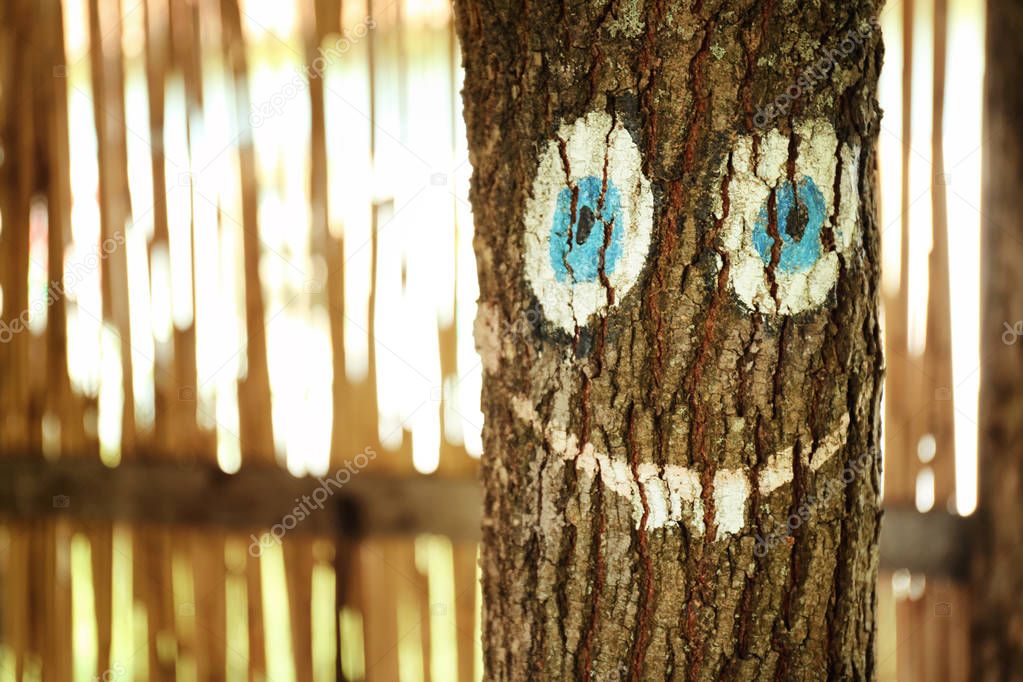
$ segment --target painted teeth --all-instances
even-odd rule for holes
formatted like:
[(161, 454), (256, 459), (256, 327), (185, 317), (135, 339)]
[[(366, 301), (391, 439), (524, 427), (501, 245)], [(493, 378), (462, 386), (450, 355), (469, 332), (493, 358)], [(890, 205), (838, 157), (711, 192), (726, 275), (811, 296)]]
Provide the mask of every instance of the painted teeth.
[[(590, 443), (579, 450), (575, 436), (558, 431), (549, 434), (549, 441), (554, 444), (564, 460), (575, 462), (577, 472), (583, 475), (582, 486), (586, 487), (599, 475), (604, 486), (630, 502), (636, 529), (652, 530), (684, 523), (692, 534), (699, 536), (705, 532), (701, 477), (698, 470), (671, 464), (662, 468), (649, 462), (637, 465), (635, 473), (627, 461), (596, 452)], [(757, 485), (760, 495), (767, 495), (793, 481), (793, 447), (789, 446), (771, 456), (754, 481), (748, 469), (718, 469), (713, 476), (713, 493), (717, 539), (741, 533), (747, 524), (747, 505), (753, 484)], [(848, 415), (843, 415), (837, 428), (820, 442), (817, 448), (804, 463), (811, 471), (817, 471), (840, 451), (845, 443), (849, 424)]]

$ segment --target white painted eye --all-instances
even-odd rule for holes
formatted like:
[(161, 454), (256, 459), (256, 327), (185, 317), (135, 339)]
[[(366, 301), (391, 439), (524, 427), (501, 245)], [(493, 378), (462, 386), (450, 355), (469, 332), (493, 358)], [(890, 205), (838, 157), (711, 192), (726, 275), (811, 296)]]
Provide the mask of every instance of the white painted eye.
[[(857, 183), (859, 147), (843, 144), (841, 150), (841, 181), (839, 185), (839, 208), (835, 212), (835, 182), (838, 142), (833, 126), (824, 121), (812, 120), (795, 126), (799, 141), (793, 180), (788, 177), (789, 138), (774, 129), (761, 138), (756, 160), (753, 159), (753, 139), (747, 136), (741, 137), (732, 154), (732, 176), (727, 188), (729, 207), (721, 240), (732, 261), (729, 276), (731, 286), (741, 301), (752, 310), (775, 314), (794, 314), (822, 305), (837, 281), (839, 270), (839, 254), (847, 252), (852, 244), (859, 204)], [(777, 295), (772, 296), (768, 273), (776, 238), (769, 233), (769, 200), (773, 190), (777, 233), (780, 240), (779, 258), (773, 272)], [(824, 247), (821, 238), (832, 217), (836, 216), (833, 251)]]
[(642, 172), (640, 152), (626, 129), (605, 112), (592, 112), (570, 124), (562, 124), (555, 139), (546, 142), (525, 212), (525, 274), (548, 320), (570, 333), (587, 324), (591, 315), (608, 309), (608, 286), (613, 292), (613, 303), (617, 305), (636, 282), (648, 256), (654, 203), (649, 182)]

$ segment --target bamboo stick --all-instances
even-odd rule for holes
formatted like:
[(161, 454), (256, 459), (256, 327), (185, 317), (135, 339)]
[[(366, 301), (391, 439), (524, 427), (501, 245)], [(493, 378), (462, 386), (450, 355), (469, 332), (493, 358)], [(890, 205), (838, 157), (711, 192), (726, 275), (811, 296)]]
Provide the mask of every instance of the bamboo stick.
[(311, 542), (302, 538), (287, 538), (282, 544), (283, 549), (290, 618), (292, 649), (297, 682), (313, 682), (313, 673), (312, 624), (311, 620), (312, 602), (312, 581), (313, 559)]
[(22, 680), (25, 673), (27, 660), (30, 655), (28, 631), (31, 618), (29, 583), (29, 575), (31, 571), (29, 549), (30, 533), (29, 524), (11, 524), (8, 528), (7, 564), (8, 568), (4, 589), (5, 640), (14, 658), (15, 680)]
[(5, 91), (0, 137), (8, 142), (5, 146), (5, 160), (0, 169), (0, 207), (4, 222), (0, 237), (0, 282), (4, 294), (2, 319), (6, 329), (13, 330), (7, 343), (0, 345), (0, 366), (4, 379), (0, 388), (0, 412), (6, 416), (0, 428), (0, 446), (15, 449), (30, 444), (27, 412), (30, 396), (29, 332), (20, 330), (23, 322), (18, 319), (29, 306), (27, 281), (29, 256), (29, 212), (37, 171), (35, 140), (37, 134), (34, 106), (36, 40), (40, 29), (35, 20), (35, 3), (24, 0), (15, 0), (5, 4), (3, 22), (5, 29), (4, 43), (10, 50), (4, 58), (8, 77)]
[(951, 312), (947, 208), (943, 137), (946, 69), (948, 0), (934, 0), (934, 60), (932, 126), (932, 178), (931, 189), (932, 211), (932, 247), (929, 260), (929, 294), (927, 316), (927, 333), (924, 360), (925, 371), (932, 384), (932, 397), (928, 419), (928, 426), (937, 443), (936, 454), (932, 464), (935, 475), (935, 504), (944, 508), (955, 503), (955, 458)]
[(247, 554), (246, 561), (248, 629), (249, 677), (250, 682), (264, 682), (266, 671), (265, 638), (263, 624), (263, 607), (260, 559)]
[(259, 273), (260, 245), (258, 219), (259, 182), (257, 178), (253, 142), (249, 119), (250, 103), (245, 46), (237, 0), (221, 0), (222, 48), (233, 79), (235, 99), (235, 115), (239, 131), (238, 152), (241, 178), (246, 324), (246, 376), (239, 384), (239, 415), (241, 430), (241, 451), (257, 461), (275, 462), (274, 453), (266, 338), (265, 310)]
[(362, 542), (360, 555), (363, 590), (362, 613), (364, 626), (365, 672), (367, 682), (373, 682), (399, 679), (397, 649), (400, 634), (397, 625), (397, 604), (395, 590), (394, 564), (402, 540), (380, 540)]
[[(167, 185), (164, 143), (165, 74), (169, 52), (168, 41), (169, 21), (167, 0), (143, 0), (147, 94), (149, 114), (150, 139), (153, 146), (150, 154), (153, 197), (152, 217), (153, 221), (153, 233), (147, 252), (152, 280), (156, 253), (169, 253), (169, 233), (166, 189)], [(167, 353), (158, 348), (154, 360), (155, 403), (153, 440), (158, 448), (169, 450), (175, 436), (172, 421), (168, 413), (177, 398), (177, 392), (170, 379), (175, 348), (172, 341)], [(167, 283), (151, 280), (151, 287), (165, 287)]]
[[(196, 280), (195, 275), (195, 218), (194, 203), (197, 199), (196, 179), (191, 173), (194, 119), (202, 117), (202, 102), (200, 58), (203, 53), (202, 42), (199, 38), (198, 7), (193, 3), (171, 2), (169, 16), (171, 68), (183, 77), (185, 96), (185, 127), (186, 147), (179, 162), (188, 164), (188, 169), (181, 174), (182, 186), (175, 191), (187, 194), (191, 209), (187, 233), (189, 258), (191, 266), (188, 274), (192, 323), (183, 329), (174, 324), (173, 381), (176, 391), (173, 414), (177, 437), (175, 450), (182, 448), (202, 447), (206, 442), (200, 437), (197, 419), (197, 357), (195, 319)], [(202, 456), (212, 456), (213, 452), (205, 452), (203, 447)]]
[[(48, 174), (47, 201), (48, 227), (47, 276), (50, 283), (64, 283), (64, 255), (71, 232), (70, 213), (71, 205), (68, 109), (65, 66), (65, 78), (52, 78), (52, 101), (46, 115), (48, 126)], [(68, 372), (67, 351), (67, 304), (65, 295), (56, 295), (47, 314), (46, 337), (46, 410), (62, 419), (60, 434), (60, 451), (84, 450), (81, 429), (82, 419), (80, 405), (72, 394)], [(44, 22), (52, 39), (50, 55), (54, 63), (66, 64), (63, 21), (59, 0), (52, 0), (41, 5), (48, 16)], [(72, 424), (80, 425), (77, 429)]]
[(46, 633), (43, 645), (43, 679), (47, 682), (61, 682), (72, 678), (73, 660), (73, 644), (72, 640), (70, 563), (69, 559), (71, 531), (69, 523), (64, 520), (56, 519), (43, 524), (41, 531), (45, 536), (45, 560), (47, 581), (45, 587), (45, 599), (42, 619)]
[[(929, 259), (929, 276), (926, 347), (923, 360), (927, 377), (931, 380), (932, 399), (928, 416), (928, 427), (936, 442), (935, 458), (931, 464), (934, 471), (934, 503), (939, 508), (954, 510), (956, 485), (955, 468), (954, 382), (952, 360), (952, 334), (947, 205), (944, 154), (944, 119), (948, 28), (948, 0), (934, 0), (933, 39), (932, 172), (931, 194), (932, 206), (932, 247)], [(931, 651), (949, 652), (944, 656), (927, 656), (926, 679), (965, 680), (968, 675), (968, 656), (951, 657), (953, 651), (963, 652), (968, 648), (969, 636), (965, 614), (951, 614), (953, 608), (962, 609), (965, 603), (958, 590), (947, 581), (928, 579), (926, 600), (929, 613), (925, 625), (927, 636), (926, 647)]]
[(198, 679), (213, 682), (222, 682), (226, 676), (227, 639), (225, 542), (222, 532), (214, 531), (191, 533), (191, 562), (194, 574), (196, 657)]
[[(912, 114), (913, 57), (915, 0), (904, 0), (902, 8), (902, 90), (900, 220), (900, 278), (898, 294), (894, 306), (886, 307), (887, 359), (890, 367), (886, 386), (889, 390), (886, 401), (886, 433), (890, 435), (886, 448), (884, 500), (889, 503), (913, 504), (915, 492), (916, 461), (911, 416), (908, 412), (915, 379), (913, 361), (908, 354), (909, 301), (910, 173)], [(917, 629), (918, 621), (914, 604), (896, 595), (896, 636), (901, 640)], [(919, 662), (913, 647), (901, 646), (896, 650), (896, 665), (899, 679), (916, 679)]]
[(453, 544), (455, 590), (456, 600), (454, 604), (457, 640), (458, 679), (465, 681), (474, 680), (475, 652), (475, 627), (477, 611), (479, 606), (476, 602), (477, 543), (457, 542)]
[[(123, 71), (120, 34), (120, 2), (103, 4), (107, 16), (102, 18), (99, 0), (89, 0), (90, 65), (91, 69), (94, 122), (96, 131), (99, 177), (99, 193), (101, 224), (100, 243), (93, 246), (105, 253), (110, 245), (123, 244), (125, 231), (131, 219), (130, 193), (128, 192)], [(116, 245), (100, 262), (103, 320), (114, 328), (120, 340), (120, 347), (123, 400), (122, 409), (121, 448), (123, 456), (132, 457), (135, 436), (131, 336), (128, 307), (127, 268), (125, 249)], [(117, 11), (114, 16), (109, 16), (112, 9)]]

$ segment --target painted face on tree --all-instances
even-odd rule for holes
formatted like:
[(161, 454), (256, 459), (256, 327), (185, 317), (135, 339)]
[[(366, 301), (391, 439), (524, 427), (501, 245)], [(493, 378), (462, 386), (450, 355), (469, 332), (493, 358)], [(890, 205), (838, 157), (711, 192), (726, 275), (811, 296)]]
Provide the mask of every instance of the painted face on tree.
[(547, 320), (571, 334), (590, 323), (594, 316), (605, 314), (622, 300), (636, 282), (648, 256), (654, 203), (649, 181), (642, 172), (641, 154), (625, 127), (605, 112), (592, 112), (571, 123), (562, 124), (554, 138), (544, 144), (525, 214), (525, 274)]
[[(859, 207), (858, 176), (859, 145), (839, 144), (833, 127), (826, 121), (812, 120), (797, 124), (794, 174), (789, 166), (790, 136), (773, 129), (761, 138), (755, 152), (752, 137), (741, 136), (731, 154), (732, 171), (728, 185), (729, 209), (723, 220), (722, 242), (730, 259), (729, 282), (738, 299), (751, 310), (769, 314), (791, 315), (817, 308), (826, 301), (838, 280), (840, 260), (851, 252)], [(833, 239), (823, 239), (829, 229)]]

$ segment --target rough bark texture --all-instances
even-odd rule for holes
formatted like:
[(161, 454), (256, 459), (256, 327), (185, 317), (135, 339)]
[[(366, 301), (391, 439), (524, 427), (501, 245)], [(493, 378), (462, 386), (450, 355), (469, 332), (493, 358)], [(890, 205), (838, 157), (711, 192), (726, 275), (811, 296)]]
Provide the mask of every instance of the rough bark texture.
[(1023, 5), (1014, 0), (988, 0), (985, 98), (982, 233), (982, 285), (980, 431), (979, 537), (974, 553), (973, 664), (975, 680), (1023, 680), (1023, 572), (1023, 449), (1023, 341), (1015, 334), (1023, 314), (1023, 188), (1023, 89), (1019, 86), (1023, 70), (1023, 44), (1019, 37), (1023, 27)]
[[(466, 74), (463, 94), (473, 176), (471, 188), (481, 295), (476, 334), (484, 365), (484, 649), (488, 679), (687, 679), (861, 680), (874, 678), (876, 545), (879, 523), (879, 413), (882, 372), (877, 309), (878, 239), (873, 148), (880, 118), (874, 92), (881, 58), (876, 1), (561, 1), (458, 0), (456, 12)], [(591, 231), (582, 185), (567, 176), (575, 156), (562, 128), (596, 111), (608, 117), (607, 146), (620, 125), (638, 148), (654, 202), (648, 255), (635, 285), (617, 292), (606, 269), (615, 224), (604, 221), (598, 264), (607, 304), (564, 331), (527, 276), (527, 213), (544, 153), (552, 141), (559, 146), (571, 203), (568, 253)], [(784, 248), (779, 228), (782, 180), (762, 172), (772, 189), (763, 209), (770, 238), (761, 297), (752, 304), (741, 295), (740, 257), (729, 244), (731, 219), (745, 207), (749, 165), (777, 165), (783, 178), (798, 187), (805, 157), (830, 155), (833, 185), (820, 238), (822, 250), (837, 263), (837, 282), (801, 312), (785, 312)], [(775, 116), (763, 110), (830, 51), (833, 64), (811, 88), (801, 84), (786, 113)], [(847, 56), (834, 52), (850, 30), (862, 37)], [(597, 212), (611, 194), (606, 154)], [(844, 218), (838, 204), (856, 209)]]

